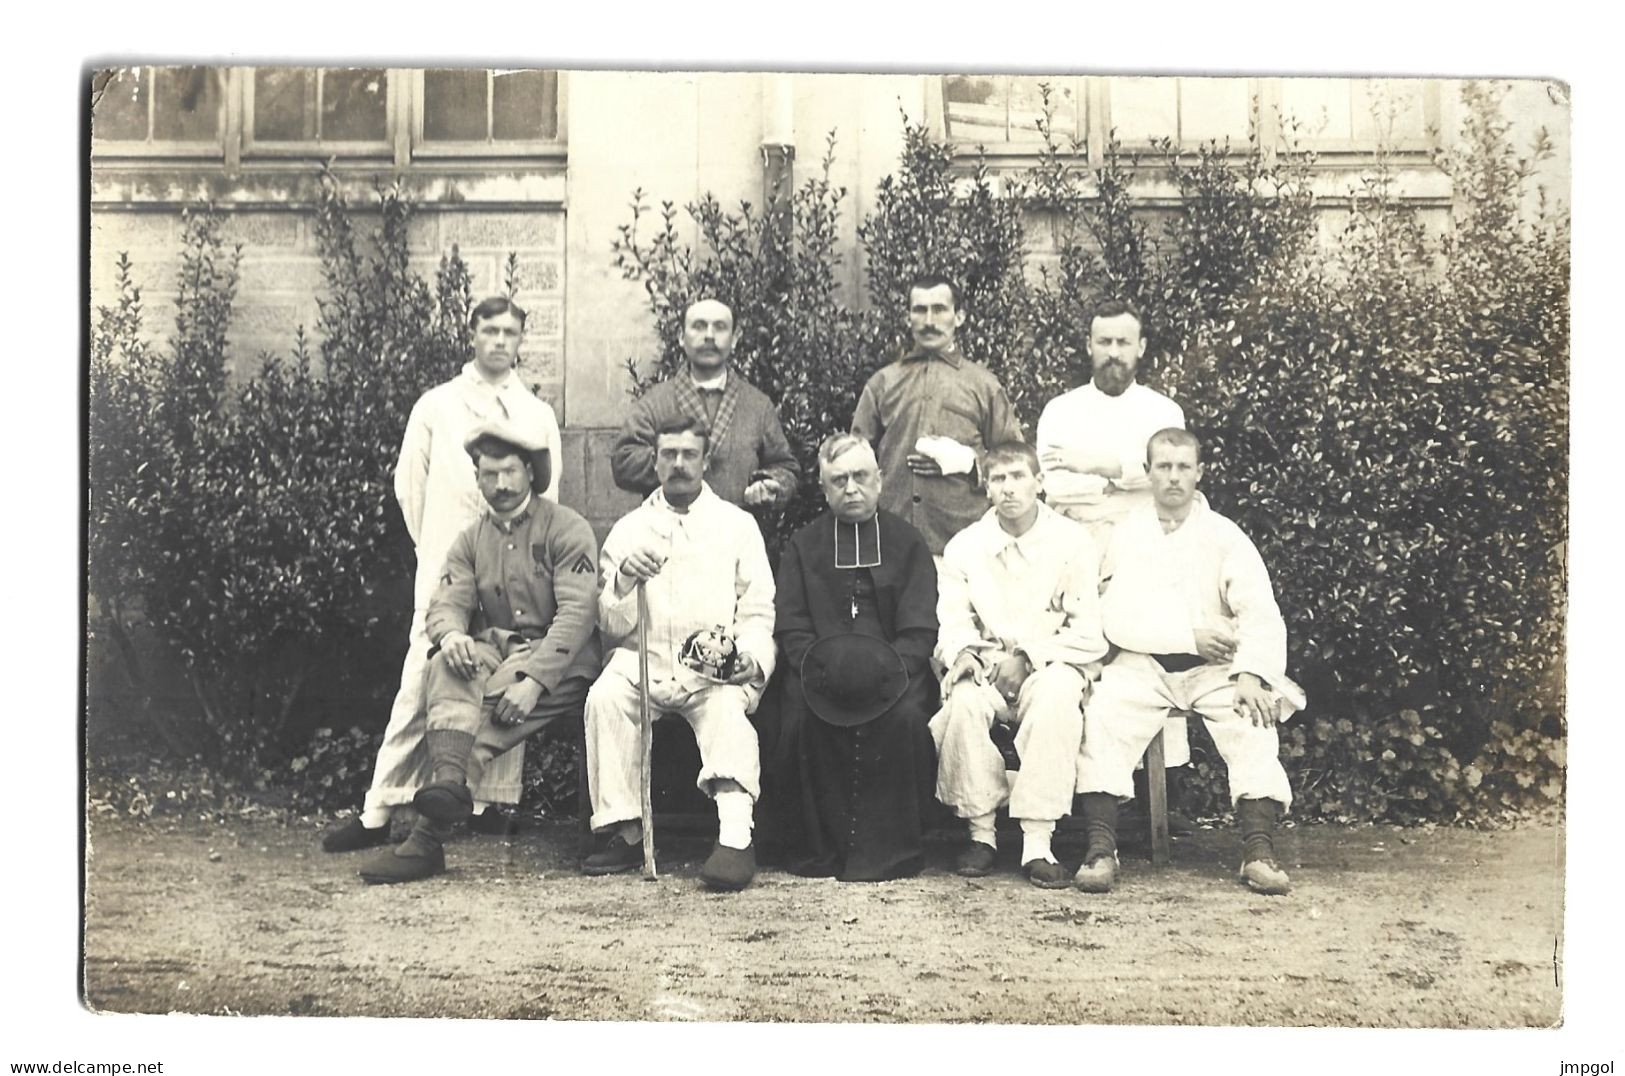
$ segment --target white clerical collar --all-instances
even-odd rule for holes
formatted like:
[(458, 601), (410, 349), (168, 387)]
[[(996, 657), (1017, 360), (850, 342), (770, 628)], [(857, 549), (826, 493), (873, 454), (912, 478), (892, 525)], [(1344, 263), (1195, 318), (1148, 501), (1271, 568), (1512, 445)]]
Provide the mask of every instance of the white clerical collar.
[(857, 523), (847, 523), (834, 516), (835, 549), (834, 566), (839, 569), (871, 568), (880, 566), (882, 562), (878, 512), (868, 520)]

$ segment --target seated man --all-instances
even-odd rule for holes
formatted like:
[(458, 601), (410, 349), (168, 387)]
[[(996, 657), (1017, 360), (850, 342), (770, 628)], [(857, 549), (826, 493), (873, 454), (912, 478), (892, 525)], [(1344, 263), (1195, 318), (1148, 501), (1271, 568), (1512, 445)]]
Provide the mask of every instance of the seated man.
[(434, 647), (425, 676), (426, 722), (425, 746), (431, 779), (412, 799), (420, 818), (403, 844), (375, 853), (359, 872), (368, 883), (406, 882), (429, 877), (445, 870), (443, 844), (451, 826), (473, 812), (472, 792), (487, 764), (557, 718), (578, 715), (600, 661), (594, 629), (596, 543), (589, 524), (576, 512), (538, 496), (548, 485), (551, 459), (543, 443), (501, 421), (477, 425), (465, 441), (488, 512), (453, 540), (427, 614), (427, 634)]
[(819, 450), (820, 481), (830, 510), (800, 529), (785, 546), (777, 577), (775, 631), (785, 663), (775, 706), (766, 706), (760, 719), (768, 773), (784, 802), (777, 814), (793, 872), (850, 881), (873, 881), (916, 874), (923, 866), (922, 819), (931, 806), (935, 751), (926, 723), (937, 702), (937, 684), (929, 663), (936, 636), (936, 575), (931, 551), (916, 528), (891, 513), (877, 510), (882, 482), (876, 455), (867, 440), (845, 432), (828, 438)]
[[(1099, 629), (1097, 555), (1086, 529), (1038, 501), (1043, 482), (1036, 453), (1026, 443), (1010, 442), (995, 446), (983, 460), (991, 511), (948, 541), (940, 579), (938, 660), (948, 667), (943, 682), (944, 706), (930, 724), (939, 752), (937, 797), (969, 822), (970, 843), (959, 859), (960, 875), (986, 876), (995, 861), (995, 810), (1008, 801), (1011, 816), (1021, 820), (1023, 873), (1042, 888), (1067, 888), (1072, 878), (1053, 858), (1051, 839), (1057, 820), (1071, 811), (1083, 726), (1082, 702), (1108, 648)], [(996, 723), (1015, 727), (1013, 746), (1018, 768), (1011, 767), (991, 737)]]
[[(720, 828), (717, 846), (702, 869), (702, 879), (715, 889), (741, 890), (754, 878), (753, 809), (760, 792), (758, 738), (749, 718), (773, 669), (773, 581), (761, 534), (751, 514), (719, 498), (703, 481), (709, 444), (703, 421), (684, 414), (663, 423), (655, 433), (655, 469), (661, 485), (638, 508), (617, 522), (606, 539), (600, 562), (599, 621), (610, 656), (586, 701), (586, 750), (594, 830), (608, 838), (583, 864), (585, 874), (600, 875), (631, 869), (642, 863), (640, 709), (637, 584), (645, 583), (650, 618), (647, 633), (651, 705), (659, 717), (679, 713), (694, 729), (701, 757), (698, 786), (716, 802)], [(694, 635), (718, 627), (733, 641), (733, 664), (702, 673), (680, 659)]]
[[(1109, 892), (1117, 879), (1116, 822), (1118, 800), (1132, 795), (1132, 769), (1173, 708), (1201, 714), (1227, 769), (1237, 822), (1245, 844), (1240, 880), (1262, 894), (1287, 893), (1290, 879), (1274, 860), (1273, 834), (1279, 813), (1292, 802), (1288, 779), (1278, 757), (1277, 722), (1304, 706), (1302, 691), (1285, 676), (1286, 631), (1264, 563), (1245, 533), (1194, 495), (1202, 474), (1199, 440), (1184, 429), (1167, 428), (1151, 436), (1146, 452), (1153, 503), (1131, 512), (1115, 528), (1105, 561), (1101, 619), (1107, 640), (1121, 649), (1106, 667), (1088, 707), (1077, 781), (1089, 844), (1075, 883), (1087, 892)], [(1210, 658), (1216, 637), (1236, 640), (1228, 660)]]

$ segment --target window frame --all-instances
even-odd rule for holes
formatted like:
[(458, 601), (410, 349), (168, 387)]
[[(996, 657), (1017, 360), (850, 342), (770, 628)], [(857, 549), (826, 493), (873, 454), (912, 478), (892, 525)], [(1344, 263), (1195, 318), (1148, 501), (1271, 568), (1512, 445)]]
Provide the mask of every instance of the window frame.
[[(498, 157), (528, 157), (557, 160), (566, 156), (567, 134), (566, 127), (568, 80), (563, 70), (537, 68), (524, 70), (552, 70), (556, 76), (554, 101), (556, 136), (552, 139), (487, 139), (483, 141), (431, 139), (425, 137), (425, 67), (402, 71), (407, 76), (411, 102), (407, 152), (413, 160), (434, 160), (450, 158), (472, 159)], [(498, 71), (511, 69), (466, 68), (462, 70), (482, 70), (487, 77), (487, 127), (489, 131), (494, 98), (494, 79)]]
[(385, 68), (385, 137), (379, 140), (277, 140), (256, 138), (254, 127), (255, 86), (257, 73), (262, 70), (313, 70), (317, 72), (317, 108), (319, 113), (325, 75), (328, 71), (354, 69), (322, 66), (267, 65), (242, 68), (240, 99), (241, 157), (269, 159), (304, 157), (333, 157), (359, 160), (397, 157), (398, 131), (400, 123), (400, 69)]
[(217, 131), (213, 140), (184, 141), (155, 139), (152, 135), (155, 123), (157, 71), (161, 68), (209, 66), (193, 64), (138, 64), (96, 69), (91, 78), (103, 71), (117, 71), (133, 65), (138, 71), (153, 72), (153, 89), (148, 93), (147, 114), (147, 137), (142, 140), (97, 138), (94, 123), (90, 123), (92, 157), (100, 159), (146, 158), (218, 159), (226, 154), (229, 141), (233, 99), (236, 91), (236, 68), (209, 67), (217, 74), (220, 93)]

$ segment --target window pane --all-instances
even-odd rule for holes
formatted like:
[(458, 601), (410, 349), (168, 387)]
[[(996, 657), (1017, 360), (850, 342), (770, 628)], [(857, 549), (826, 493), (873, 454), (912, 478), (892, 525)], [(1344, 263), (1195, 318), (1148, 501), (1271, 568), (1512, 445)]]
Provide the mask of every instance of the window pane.
[(1172, 78), (1138, 77), (1113, 77), (1109, 84), (1110, 117), (1109, 126), (1115, 128), (1118, 139), (1125, 143), (1144, 142), (1164, 137), (1175, 138), (1179, 137), (1177, 81)]
[(168, 141), (217, 141), (219, 133), (222, 70), (197, 66), (193, 67), (165, 67), (156, 69), (154, 139)]
[(955, 139), (972, 142), (1002, 142), (1006, 136), (1006, 115), (1009, 77), (989, 75), (948, 75), (946, 79), (947, 116), (951, 135)]
[(323, 72), (321, 137), (325, 141), (384, 141), (387, 137), (387, 79), (384, 69), (328, 69)]
[(1291, 134), (1290, 121), (1299, 123), (1298, 134), (1308, 138), (1346, 141), (1352, 137), (1350, 104), (1351, 82), (1346, 79), (1283, 79), (1281, 86), (1283, 133)]
[(1020, 142), (1042, 142), (1042, 137), (1038, 130), (1038, 122), (1043, 112), (1042, 86), (1049, 86), (1052, 129), (1056, 132), (1062, 149), (1070, 148), (1070, 138), (1078, 132), (1077, 119), (1079, 109), (1074, 88), (1077, 80), (1070, 78), (1051, 78), (1028, 76), (1015, 76), (1010, 79), (1010, 140)]
[(107, 80), (100, 96), (95, 101), (92, 116), (92, 133), (97, 139), (146, 140), (147, 134), (150, 68), (128, 67), (113, 70), (111, 78)]
[(1353, 113), (1353, 130), (1356, 138), (1373, 143), (1389, 143), (1397, 140), (1420, 139), (1426, 137), (1426, 124), (1423, 109), (1423, 82), (1419, 80), (1381, 79), (1367, 79), (1354, 82)]
[(487, 137), (487, 119), (486, 104), (487, 72), (483, 70), (425, 70), (424, 77), (424, 137), (428, 140), (462, 140), (485, 141)]
[(1227, 139), (1236, 146), (1245, 144), (1251, 128), (1249, 81), (1243, 78), (1180, 78), (1180, 138), (1187, 147), (1212, 140), (1222, 143)]
[(254, 135), (257, 140), (280, 141), (296, 141), (313, 140), (317, 137), (316, 114), (316, 70), (305, 68), (259, 68), (255, 71), (254, 94)]
[(550, 140), (557, 138), (557, 73), (553, 71), (499, 71), (493, 73), (493, 137), (500, 140)]

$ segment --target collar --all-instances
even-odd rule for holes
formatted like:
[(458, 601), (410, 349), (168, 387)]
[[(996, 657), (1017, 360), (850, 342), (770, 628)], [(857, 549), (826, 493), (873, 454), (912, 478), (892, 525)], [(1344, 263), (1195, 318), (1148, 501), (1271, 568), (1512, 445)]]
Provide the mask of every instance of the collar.
[(957, 369), (961, 367), (966, 360), (956, 345), (947, 350), (939, 352), (930, 352), (916, 345), (912, 346), (902, 357), (899, 362), (927, 361), (934, 359), (940, 359), (952, 367)]
[(702, 381), (694, 376), (691, 368), (689, 372), (690, 381), (695, 389), (702, 392), (708, 391), (721, 392), (726, 390), (729, 370), (725, 364), (720, 374), (708, 381)]
[(500, 394), (514, 388), (523, 386), (517, 375), (517, 366), (510, 368), (501, 380), (493, 382), (487, 380), (479, 371), (475, 363), (471, 360), (462, 367), (461, 376), (475, 387)]
[(506, 515), (500, 515), (488, 507), (488, 513), (493, 523), (505, 533), (512, 533), (529, 520), (536, 501), (535, 492), (531, 492), (526, 498), (516, 509)]
[(1063, 518), (1053, 509), (1043, 502), (1039, 502), (1038, 518), (1027, 532), (1019, 537), (1012, 536), (1001, 527), (996, 509), (991, 508), (973, 525), (980, 530), (979, 543), (984, 554), (990, 556), (999, 556), (1012, 546), (1024, 557), (1030, 559), (1037, 546), (1046, 542), (1057, 521)]
[(847, 523), (840, 520), (833, 512), (828, 513), (833, 525), (834, 537), (834, 568), (841, 569), (872, 568), (881, 566), (882, 560), (880, 525), (878, 511), (868, 520), (858, 523)]
[(713, 501), (718, 499), (707, 483), (702, 480), (700, 493), (689, 505), (686, 512), (680, 512), (666, 501), (663, 489), (658, 487), (646, 498), (644, 505), (672, 515), (690, 514), (698, 510), (704, 510)]
[(1178, 527), (1171, 531), (1164, 530), (1154, 499), (1146, 508), (1147, 518), (1151, 526), (1160, 534), (1169, 537), (1185, 533), (1195, 524), (1199, 524), (1203, 516), (1210, 511), (1204, 495), (1197, 489), (1192, 501), (1190, 511)]

